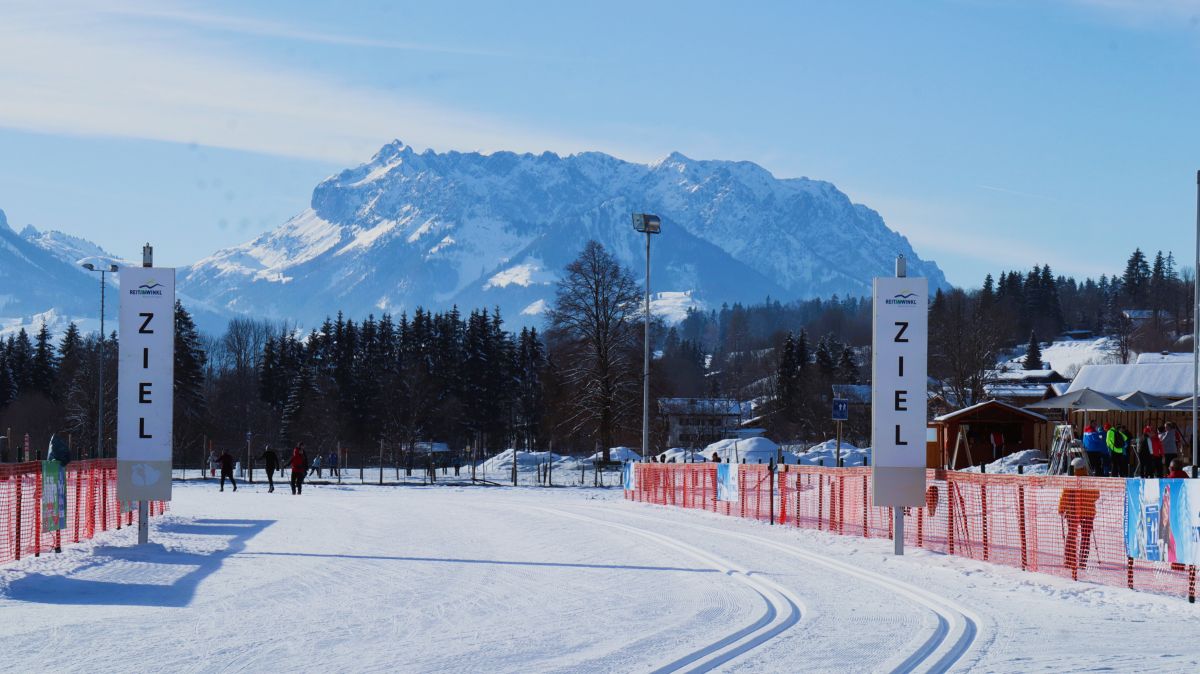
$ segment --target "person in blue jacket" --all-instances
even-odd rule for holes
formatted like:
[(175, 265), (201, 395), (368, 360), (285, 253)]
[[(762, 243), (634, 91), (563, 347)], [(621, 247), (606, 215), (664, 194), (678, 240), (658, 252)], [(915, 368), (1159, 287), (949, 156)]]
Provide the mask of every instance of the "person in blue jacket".
[(1084, 430), (1082, 444), (1087, 456), (1088, 462), (1091, 466), (1093, 475), (1098, 476), (1108, 476), (1108, 451), (1103, 433), (1089, 424)]

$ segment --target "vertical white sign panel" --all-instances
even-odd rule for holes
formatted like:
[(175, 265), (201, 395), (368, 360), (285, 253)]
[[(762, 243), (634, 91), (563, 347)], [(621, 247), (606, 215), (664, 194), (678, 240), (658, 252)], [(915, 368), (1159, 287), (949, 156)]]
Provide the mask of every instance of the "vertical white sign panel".
[(874, 278), (873, 311), (872, 395), (872, 460), (873, 504), (877, 506), (902, 507), (923, 505), (926, 480), (927, 374), (928, 346), (928, 284), (926, 278)]
[(121, 501), (170, 500), (172, 462), (175, 269), (168, 268), (122, 267), (120, 271), (118, 405), (117, 438), (118, 494)]

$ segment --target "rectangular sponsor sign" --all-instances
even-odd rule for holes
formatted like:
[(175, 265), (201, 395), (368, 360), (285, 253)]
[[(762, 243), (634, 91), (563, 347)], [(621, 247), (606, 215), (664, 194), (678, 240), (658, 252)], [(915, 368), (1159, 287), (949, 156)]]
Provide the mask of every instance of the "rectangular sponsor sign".
[(42, 533), (51, 532), (60, 530), (64, 528), (67, 514), (66, 491), (66, 472), (62, 464), (57, 461), (42, 461), (42, 489), (41, 510)]
[(636, 463), (632, 461), (627, 461), (623, 467), (623, 489), (626, 491), (634, 491), (637, 489), (636, 482)]
[(1192, 565), (1200, 562), (1200, 491), (1200, 481), (1180, 479), (1130, 479), (1126, 481), (1125, 538), (1127, 556), (1137, 559)]
[(872, 393), (872, 469), (873, 505), (888, 507), (918, 506), (924, 504), (926, 458), (925, 443), (927, 423), (928, 283), (926, 278), (874, 278), (873, 307)]
[(172, 459), (175, 270), (171, 268), (122, 267), (120, 271), (119, 357), (117, 444), (119, 498), (123, 501), (170, 500)]
[(739, 501), (738, 474), (738, 464), (734, 463), (721, 463), (717, 465), (717, 500), (722, 501), (735, 502)]

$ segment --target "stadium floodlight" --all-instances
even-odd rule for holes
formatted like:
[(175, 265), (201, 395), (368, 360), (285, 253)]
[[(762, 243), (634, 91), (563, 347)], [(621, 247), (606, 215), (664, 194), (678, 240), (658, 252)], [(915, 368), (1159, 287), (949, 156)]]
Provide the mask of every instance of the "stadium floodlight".
[(649, 449), (649, 416), (650, 394), (650, 326), (651, 322), (650, 305), (650, 243), (651, 235), (661, 233), (661, 220), (657, 215), (641, 213), (635, 213), (631, 215), (635, 231), (646, 234), (646, 251), (644, 337), (644, 378), (642, 459), (647, 460)]
[(651, 234), (658, 234), (661, 230), (661, 221), (658, 216), (650, 214), (634, 213), (632, 217), (635, 230), (642, 233)]

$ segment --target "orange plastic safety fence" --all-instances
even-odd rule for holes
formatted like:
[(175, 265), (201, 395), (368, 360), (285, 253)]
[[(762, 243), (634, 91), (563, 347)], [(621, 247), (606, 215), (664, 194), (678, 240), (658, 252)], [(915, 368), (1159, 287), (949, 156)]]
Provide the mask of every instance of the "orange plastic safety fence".
[[(63, 546), (93, 538), (97, 533), (130, 525), (135, 521), (136, 503), (133, 511), (122, 514), (116, 488), (116, 459), (101, 459), (72, 462), (67, 466), (65, 483), (67, 499), (66, 518), (61, 529), (53, 532), (42, 532), (41, 510), (42, 478), (40, 462), (0, 464), (0, 564), (59, 549)], [(151, 516), (164, 514), (167, 504), (158, 501), (149, 503), (148, 511)]]
[[(904, 508), (906, 545), (1021, 569), (1103, 584), (1184, 596), (1195, 597), (1195, 566), (1132, 560), (1125, 555), (1124, 527), (1126, 486), (1125, 479), (982, 474), (932, 470), (927, 475), (925, 507)], [(893, 538), (892, 510), (870, 505), (870, 469), (784, 466), (775, 471), (765, 465), (738, 465), (738, 501), (716, 501), (716, 464), (638, 464), (634, 491), (626, 491), (626, 498), (642, 502), (698, 509), (781, 524), (867, 538)]]

